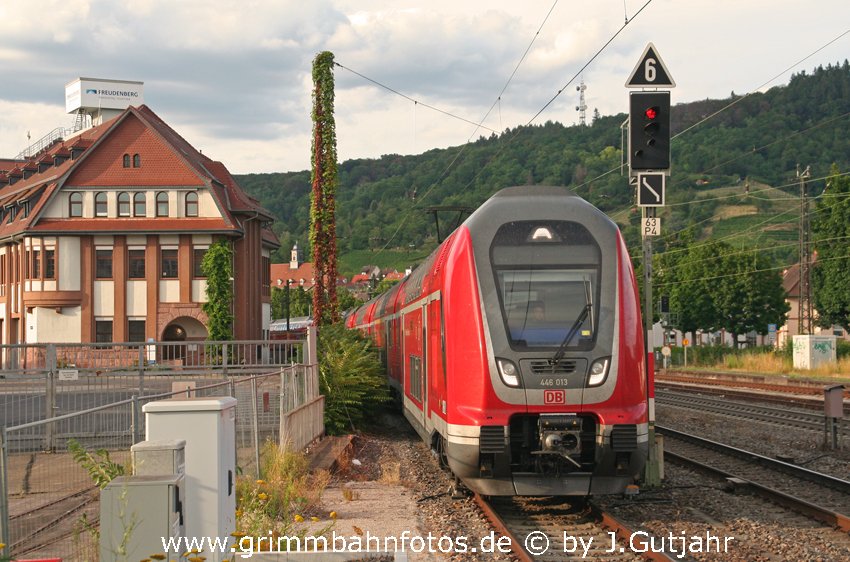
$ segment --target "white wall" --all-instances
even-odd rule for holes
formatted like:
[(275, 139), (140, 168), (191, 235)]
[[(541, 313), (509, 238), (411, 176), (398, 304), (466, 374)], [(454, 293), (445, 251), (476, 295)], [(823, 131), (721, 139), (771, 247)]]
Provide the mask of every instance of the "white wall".
[(80, 307), (63, 307), (58, 313), (54, 308), (34, 307), (31, 313), (27, 313), (27, 343), (77, 343), (81, 341), (80, 335), (81, 331), (81, 312)]
[(81, 262), (80, 239), (76, 237), (60, 237), (58, 241), (58, 262), (57, 267), (59, 282), (59, 290), (64, 291), (77, 291), (81, 290)]

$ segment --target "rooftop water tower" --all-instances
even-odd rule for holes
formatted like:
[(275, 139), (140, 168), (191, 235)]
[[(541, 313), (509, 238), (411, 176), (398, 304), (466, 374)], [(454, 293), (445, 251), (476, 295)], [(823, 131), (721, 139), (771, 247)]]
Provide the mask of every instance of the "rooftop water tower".
[(88, 78), (80, 77), (66, 84), (65, 96), (67, 112), (76, 114), (82, 118), (89, 117), (92, 126), (98, 125), (117, 116), (129, 106), (137, 106), (144, 103), (143, 94), (143, 82)]

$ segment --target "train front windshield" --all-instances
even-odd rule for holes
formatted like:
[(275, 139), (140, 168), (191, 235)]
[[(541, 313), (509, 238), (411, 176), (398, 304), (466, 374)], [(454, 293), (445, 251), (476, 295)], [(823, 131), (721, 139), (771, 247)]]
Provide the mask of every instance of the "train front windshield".
[(564, 221), (552, 221), (545, 223), (533, 221), (507, 223), (498, 230), (491, 249), (491, 261), (506, 330), (511, 347), (515, 349), (544, 348), (559, 348), (566, 340), (569, 348), (589, 349), (594, 345), (599, 311), (600, 249), (590, 234), (581, 224)]

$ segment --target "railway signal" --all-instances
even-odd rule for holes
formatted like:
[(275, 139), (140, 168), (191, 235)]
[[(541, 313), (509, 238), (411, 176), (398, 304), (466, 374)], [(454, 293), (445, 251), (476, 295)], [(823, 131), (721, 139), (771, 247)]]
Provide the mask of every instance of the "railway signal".
[(630, 165), (631, 170), (644, 170), (665, 171), (670, 169), (670, 91), (663, 92), (631, 92), (630, 97), (630, 112), (629, 143)]

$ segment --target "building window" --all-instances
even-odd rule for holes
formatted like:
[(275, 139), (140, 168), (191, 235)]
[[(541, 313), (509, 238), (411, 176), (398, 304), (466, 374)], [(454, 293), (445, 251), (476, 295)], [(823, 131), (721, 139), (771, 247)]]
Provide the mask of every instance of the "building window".
[(145, 279), (145, 249), (130, 249), (128, 252), (128, 279)]
[(186, 194), (185, 203), (185, 217), (198, 217), (198, 194), (195, 192), (190, 192)]
[(145, 334), (145, 319), (130, 319), (128, 322), (128, 342), (142, 342), (146, 341)]
[(117, 204), (118, 202), (118, 217), (129, 217), (130, 215), (131, 202), (129, 193), (125, 192), (118, 193)]
[(44, 262), (44, 275), (45, 279), (55, 279), (55, 249), (49, 248), (45, 250)]
[(96, 279), (112, 279), (113, 249), (96, 249)]
[(111, 343), (113, 340), (113, 320), (95, 320), (95, 341), (98, 343)]
[(41, 279), (41, 253), (40, 249), (32, 249), (32, 279)]
[(158, 192), (156, 195), (156, 217), (167, 217), (169, 214), (169, 210), (168, 193), (164, 192)]
[(104, 192), (100, 192), (95, 195), (95, 217), (105, 217), (108, 215), (108, 211), (107, 194)]
[(123, 157), (123, 167), (125, 168), (129, 168), (131, 164), (131, 159), (129, 154), (124, 154)]
[(82, 193), (75, 192), (70, 194), (69, 199), (69, 217), (83, 217), (83, 198)]
[(162, 249), (161, 254), (161, 261), (162, 265), (161, 269), (162, 273), (161, 277), (164, 279), (171, 279), (178, 278), (178, 249)]
[(146, 216), (146, 194), (143, 192), (136, 192), (133, 197), (133, 202), (134, 208), (133, 215), (139, 217), (139, 216), (143, 217)]
[(207, 251), (207, 248), (193, 248), (193, 278), (206, 278), (206, 275), (203, 274), (202, 265), (203, 259)]
[(139, 168), (141, 164), (141, 160), (140, 155), (137, 153), (133, 155), (133, 168)]

